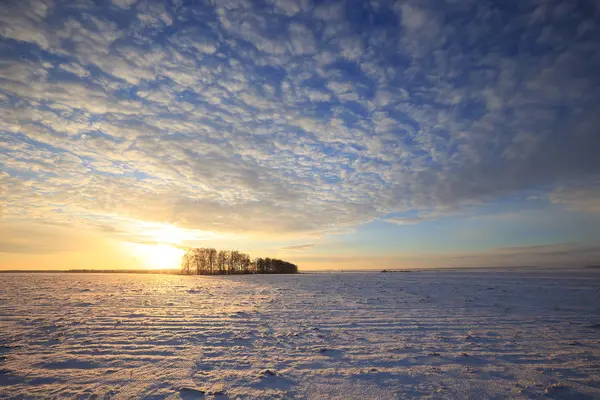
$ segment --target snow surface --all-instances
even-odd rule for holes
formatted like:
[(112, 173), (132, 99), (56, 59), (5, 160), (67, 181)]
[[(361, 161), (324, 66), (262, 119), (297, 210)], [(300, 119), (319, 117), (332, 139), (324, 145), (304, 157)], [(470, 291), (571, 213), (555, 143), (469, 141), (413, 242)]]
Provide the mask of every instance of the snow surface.
[(219, 277), (99, 274), (0, 274), (0, 398), (141, 398), (158, 399), (297, 398), (304, 399), (489, 398), (600, 398), (600, 269), (532, 270), (506, 271), (423, 271), (407, 273), (354, 273)]

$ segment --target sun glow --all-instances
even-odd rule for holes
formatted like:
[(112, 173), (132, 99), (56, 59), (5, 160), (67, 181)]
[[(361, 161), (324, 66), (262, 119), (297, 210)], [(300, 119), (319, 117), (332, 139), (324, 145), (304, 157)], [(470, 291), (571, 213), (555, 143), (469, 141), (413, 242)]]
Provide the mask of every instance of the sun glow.
[(166, 269), (177, 268), (179, 267), (184, 250), (172, 246), (167, 244), (152, 244), (130, 243), (125, 243), (127, 252), (134, 257), (139, 264), (144, 268), (151, 269)]
[(170, 224), (147, 222), (139, 222), (132, 227), (136, 232), (138, 236), (144, 240), (153, 241), (160, 243), (180, 245), (185, 242), (212, 239), (219, 236), (213, 232), (204, 231), (181, 228)]
[(131, 257), (138, 268), (157, 269), (164, 269), (179, 268), (186, 247), (195, 246), (198, 242), (219, 238), (224, 236), (214, 232), (182, 228), (171, 224), (132, 220), (123, 220), (120, 229), (120, 241), (124, 247), (124, 252)]

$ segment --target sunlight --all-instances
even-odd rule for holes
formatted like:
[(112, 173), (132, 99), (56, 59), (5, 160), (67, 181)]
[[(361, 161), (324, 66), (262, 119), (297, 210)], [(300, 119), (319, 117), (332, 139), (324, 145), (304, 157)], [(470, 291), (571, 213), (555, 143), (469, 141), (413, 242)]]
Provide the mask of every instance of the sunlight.
[(145, 244), (127, 242), (123, 244), (126, 246), (126, 251), (139, 263), (141, 267), (148, 269), (164, 269), (179, 268), (184, 251), (180, 249), (167, 244)]
[(137, 223), (135, 229), (139, 232), (138, 235), (144, 237), (145, 239), (167, 244), (175, 244), (179, 245), (185, 242), (211, 239), (219, 236), (213, 232), (202, 231), (182, 228), (169, 224), (142, 221)]
[(130, 256), (139, 267), (147, 269), (164, 269), (179, 268), (182, 256), (185, 252), (183, 248), (199, 242), (222, 237), (214, 232), (182, 228), (170, 224), (135, 220), (123, 220), (121, 228), (124, 233), (120, 235), (122, 244), (126, 253)]

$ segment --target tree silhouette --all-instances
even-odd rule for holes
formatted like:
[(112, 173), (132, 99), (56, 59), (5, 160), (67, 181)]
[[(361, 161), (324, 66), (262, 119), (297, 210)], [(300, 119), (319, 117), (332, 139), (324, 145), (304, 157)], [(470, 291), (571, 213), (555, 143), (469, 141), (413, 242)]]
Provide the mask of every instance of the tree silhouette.
[(211, 249), (208, 249), (208, 272), (209, 274), (213, 274), (215, 270), (217, 261), (217, 250), (213, 248), (209, 248)]
[(225, 250), (217, 250), (213, 248), (191, 248), (186, 251), (182, 258), (181, 269), (181, 273), (186, 275), (237, 274), (289, 274), (298, 272), (298, 267), (294, 264), (283, 260), (268, 258), (260, 258), (252, 259), (248, 254), (242, 253), (236, 250), (231, 251)]
[(219, 251), (217, 255), (217, 271), (218, 273), (223, 274), (225, 270), (226, 256), (226, 255), (224, 251)]

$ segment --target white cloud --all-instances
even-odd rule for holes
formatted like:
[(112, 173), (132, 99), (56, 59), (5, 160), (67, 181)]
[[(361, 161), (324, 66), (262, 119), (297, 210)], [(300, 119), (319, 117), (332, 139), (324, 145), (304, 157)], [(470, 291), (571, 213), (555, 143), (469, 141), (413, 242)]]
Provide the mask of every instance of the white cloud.
[(445, 41), (445, 33), (439, 21), (438, 13), (442, 12), (443, 8), (423, 8), (420, 2), (413, 4), (398, 1), (394, 7), (404, 29), (401, 41), (404, 48), (414, 57), (421, 58), (440, 45)]
[(405, 2), (397, 2), (398, 7), (395, 9), (399, 10), (402, 22), (402, 26), (406, 29), (413, 31), (417, 31), (422, 29), (428, 24), (429, 18), (426, 12), (418, 7), (409, 4)]
[(345, 37), (339, 41), (340, 54), (345, 58), (349, 60), (355, 61), (361, 58), (365, 51), (362, 41), (359, 37), (353, 36), (351, 37)]
[(303, 10), (308, 8), (308, 1), (304, 0), (269, 0), (269, 3), (273, 4), (276, 8), (288, 16), (293, 16)]
[(316, 42), (312, 31), (305, 26), (297, 23), (294, 23), (289, 25), (290, 37), (290, 41), (291, 53), (298, 55), (304, 55), (311, 54), (316, 52), (317, 48)]
[(320, 20), (329, 21), (342, 19), (344, 18), (345, 6), (346, 6), (345, 1), (341, 1), (333, 2), (329, 2), (318, 4), (314, 9), (314, 16)]
[(138, 1), (139, 0), (112, 0), (112, 3), (118, 7), (126, 9), (130, 7)]
[(48, 30), (45, 21), (53, 6), (53, 2), (49, 0), (25, 0), (21, 1), (12, 1), (4, 5), (6, 12), (0, 14), (0, 36), (13, 39), (18, 41), (35, 43), (43, 49), (48, 49), (53, 43), (52, 36)]
[(69, 64), (60, 64), (59, 67), (64, 70), (80, 77), (81, 78), (86, 77), (90, 75), (90, 72), (80, 65), (76, 63), (71, 63)]

